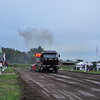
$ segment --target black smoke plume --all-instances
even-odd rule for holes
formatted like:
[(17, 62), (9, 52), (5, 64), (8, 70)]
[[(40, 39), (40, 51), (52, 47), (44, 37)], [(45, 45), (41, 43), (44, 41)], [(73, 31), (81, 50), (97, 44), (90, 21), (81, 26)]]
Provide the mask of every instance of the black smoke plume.
[(53, 36), (52, 33), (48, 30), (47, 29), (43, 30), (39, 30), (32, 28), (28, 28), (24, 31), (21, 31), (19, 28), (18, 31), (19, 35), (23, 37), (25, 42), (26, 47), (31, 48), (33, 48), (35, 46), (43, 46), (48, 45), (49, 49), (51, 49), (51, 43), (52, 45), (54, 38), (53, 40)]

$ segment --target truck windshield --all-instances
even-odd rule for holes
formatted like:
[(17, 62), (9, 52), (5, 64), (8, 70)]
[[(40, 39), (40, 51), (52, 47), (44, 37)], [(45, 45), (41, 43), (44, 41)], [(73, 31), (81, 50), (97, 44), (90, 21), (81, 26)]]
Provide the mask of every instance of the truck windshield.
[(56, 58), (56, 54), (44, 54), (44, 58)]

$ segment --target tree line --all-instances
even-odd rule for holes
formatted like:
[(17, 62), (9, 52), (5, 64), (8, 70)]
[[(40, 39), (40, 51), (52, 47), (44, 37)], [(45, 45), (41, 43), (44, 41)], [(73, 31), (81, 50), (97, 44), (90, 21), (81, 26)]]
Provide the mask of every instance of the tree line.
[(22, 63), (22, 64), (26, 63), (24, 64), (28, 63), (26, 64), (30, 63), (28, 64), (34, 63), (34, 60), (32, 60), (34, 54), (36, 53), (40, 53), (44, 51), (44, 50), (40, 45), (38, 48), (34, 48), (30, 49), (31, 50), (27, 52), (23, 52), (10, 48), (4, 48), (3, 46), (2, 51), (2, 55), (1, 60), (3, 56), (4, 51), (5, 52), (6, 60), (10, 63)]

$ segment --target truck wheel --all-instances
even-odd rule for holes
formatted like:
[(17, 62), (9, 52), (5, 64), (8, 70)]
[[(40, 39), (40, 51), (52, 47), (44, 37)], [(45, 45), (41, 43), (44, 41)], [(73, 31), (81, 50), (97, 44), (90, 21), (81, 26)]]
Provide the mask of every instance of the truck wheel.
[(56, 68), (55, 73), (57, 73), (57, 69)]
[(40, 68), (39, 71), (40, 72), (41, 72)]
[(42, 68), (41, 70), (42, 74), (44, 71)]
[(37, 67), (37, 72), (39, 72), (39, 69)]

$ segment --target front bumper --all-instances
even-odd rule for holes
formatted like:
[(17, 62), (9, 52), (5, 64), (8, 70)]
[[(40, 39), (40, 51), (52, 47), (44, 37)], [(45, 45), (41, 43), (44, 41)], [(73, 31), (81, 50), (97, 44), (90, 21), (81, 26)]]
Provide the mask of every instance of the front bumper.
[(44, 65), (41, 67), (45, 70), (54, 70), (59, 69), (59, 66), (57, 65), (51, 66), (53, 65)]

